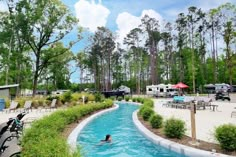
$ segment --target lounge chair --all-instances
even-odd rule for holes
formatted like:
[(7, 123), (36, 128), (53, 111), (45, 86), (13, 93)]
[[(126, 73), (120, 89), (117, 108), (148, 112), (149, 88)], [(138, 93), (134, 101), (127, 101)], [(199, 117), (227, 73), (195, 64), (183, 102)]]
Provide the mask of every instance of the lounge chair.
[(50, 106), (46, 107), (45, 108), (46, 112), (47, 110), (48, 108), (51, 112), (51, 110), (56, 108), (56, 105), (57, 99), (53, 99)]
[(9, 114), (12, 110), (13, 111), (15, 112), (17, 108), (18, 104), (18, 102), (14, 101), (12, 101), (9, 108), (4, 110), (7, 112), (5, 113), (9, 112)]
[(32, 101), (25, 101), (24, 108), (21, 108), (18, 110), (23, 111), (29, 111), (31, 109), (32, 112), (32, 106), (31, 108), (32, 104)]
[[(236, 117), (236, 111), (232, 111), (231, 115), (231, 119), (233, 117)], [(236, 108), (235, 107), (235, 109), (236, 109)]]

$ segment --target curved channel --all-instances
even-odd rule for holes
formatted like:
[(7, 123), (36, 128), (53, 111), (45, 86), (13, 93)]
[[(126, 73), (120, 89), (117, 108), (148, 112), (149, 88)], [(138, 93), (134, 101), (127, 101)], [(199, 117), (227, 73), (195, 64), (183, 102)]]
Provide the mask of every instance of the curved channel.
[[(82, 130), (77, 139), (77, 143), (78, 143), (81, 149), (82, 155), (85, 157), (184, 157), (182, 154), (178, 154), (158, 145), (154, 144), (143, 136), (137, 129), (134, 124), (132, 120), (132, 113), (139, 108), (137, 105), (132, 105), (125, 103), (119, 103), (119, 109), (107, 113), (103, 115), (98, 117), (91, 122), (86, 126)], [(100, 140), (104, 139), (106, 134), (111, 134), (112, 138), (112, 143), (105, 143), (101, 144)]]

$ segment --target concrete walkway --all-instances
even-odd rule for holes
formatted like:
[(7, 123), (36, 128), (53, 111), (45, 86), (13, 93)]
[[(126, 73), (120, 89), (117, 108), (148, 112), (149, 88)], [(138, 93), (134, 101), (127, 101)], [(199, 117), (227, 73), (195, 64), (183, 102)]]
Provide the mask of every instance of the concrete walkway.
[[(40, 113), (39, 110), (34, 109), (31, 111), (29, 111), (29, 113), (25, 115), (23, 119), (21, 120), (28, 122), (29, 122), (36, 119), (43, 118), (41, 117), (46, 116), (54, 112), (56, 110), (52, 110), (51, 112), (43, 110)], [(9, 118), (13, 118), (17, 116), (17, 114), (21, 113), (19, 112), (14, 112), (6, 113), (1, 111), (0, 114), (0, 124), (4, 122), (8, 121)]]
[[(225, 102), (221, 101), (213, 101), (212, 104), (217, 105), (218, 105), (217, 111), (213, 111), (208, 108), (204, 110), (197, 110), (196, 115), (196, 125), (197, 139), (203, 140), (208, 142), (212, 142), (216, 143), (216, 141), (214, 138), (214, 133), (215, 127), (216, 127), (223, 124), (231, 123), (236, 125), (236, 117), (231, 118), (231, 113), (233, 110), (236, 111), (235, 106), (236, 108), (236, 103), (230, 103), (226, 101)], [(171, 101), (173, 99), (153, 99), (155, 103), (155, 111), (160, 114), (164, 117), (164, 119), (170, 118), (172, 117), (179, 118), (185, 121), (187, 130), (187, 135), (191, 137), (191, 125), (190, 114), (190, 110), (186, 109), (177, 109), (163, 106), (161, 105), (167, 101)]]

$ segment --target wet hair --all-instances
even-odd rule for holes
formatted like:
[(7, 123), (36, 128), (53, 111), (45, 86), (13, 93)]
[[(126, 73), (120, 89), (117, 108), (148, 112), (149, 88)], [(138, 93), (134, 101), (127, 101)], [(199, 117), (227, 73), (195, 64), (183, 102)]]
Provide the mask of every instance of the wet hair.
[(106, 141), (108, 141), (111, 135), (109, 134), (107, 134), (105, 140)]

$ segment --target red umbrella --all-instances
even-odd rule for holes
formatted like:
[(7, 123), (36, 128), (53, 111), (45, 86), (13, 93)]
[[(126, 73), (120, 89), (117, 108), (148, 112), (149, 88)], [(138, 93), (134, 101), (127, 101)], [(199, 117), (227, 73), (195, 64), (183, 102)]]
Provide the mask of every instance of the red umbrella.
[(177, 88), (187, 88), (190, 87), (185, 84), (181, 82), (180, 82), (172, 87)]

